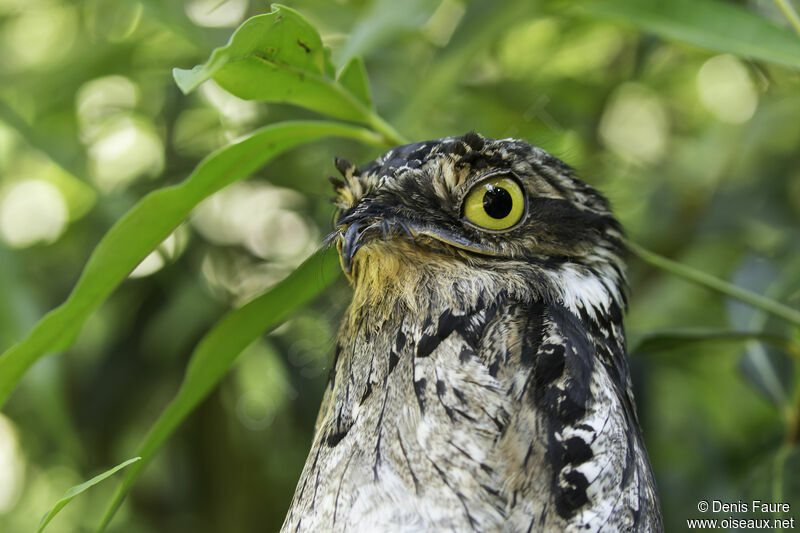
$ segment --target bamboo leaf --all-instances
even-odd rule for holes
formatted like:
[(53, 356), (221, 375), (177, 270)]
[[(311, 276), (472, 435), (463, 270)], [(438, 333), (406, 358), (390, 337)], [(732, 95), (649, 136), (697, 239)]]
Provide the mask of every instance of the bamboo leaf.
[(25, 339), (0, 356), (0, 409), (28, 367), (45, 354), (62, 350), (70, 345), (88, 317), (145, 257), (174, 230), (199, 202), (229, 184), (246, 177), (275, 156), (299, 144), (326, 136), (339, 136), (355, 138), (370, 144), (380, 144), (380, 138), (372, 132), (355, 126), (321, 121), (299, 121), (274, 124), (258, 130), (244, 139), (215, 152), (202, 161), (191, 175), (181, 184), (151, 192), (139, 202), (110, 229), (92, 253), (77, 284), (68, 298), (63, 304), (43, 317)]
[(324, 290), (336, 277), (339, 271), (338, 256), (334, 250), (319, 250), (282, 281), (263, 294), (242, 307), (226, 314), (198, 344), (188, 365), (184, 380), (176, 396), (162, 413), (145, 438), (137, 453), (143, 460), (128, 472), (106, 510), (99, 529), (103, 530), (111, 520), (142, 469), (181, 423), (224, 376), (240, 353), (263, 333), (281, 324), (292, 313)]
[(765, 61), (800, 70), (800, 37), (755, 14), (735, 5), (712, 0), (601, 0), (580, 2), (578, 10), (591, 16), (625, 22), (645, 31), (715, 51), (730, 53), (752, 59)]
[(141, 460), (141, 457), (135, 457), (125, 461), (114, 467), (96, 476), (85, 482), (68, 489), (64, 495), (41, 520), (37, 533), (41, 533), (58, 512), (64, 507), (73, 499), (78, 495), (115, 474), (115, 473), (131, 464)]

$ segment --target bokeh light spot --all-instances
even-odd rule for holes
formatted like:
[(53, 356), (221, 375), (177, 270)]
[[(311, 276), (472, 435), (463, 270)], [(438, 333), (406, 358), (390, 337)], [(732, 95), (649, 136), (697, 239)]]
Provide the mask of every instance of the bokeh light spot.
[(54, 241), (61, 235), (68, 221), (68, 208), (65, 200), (59, 189), (50, 183), (39, 179), (25, 179), (9, 186), (0, 197), (0, 235), (7, 244), (13, 247), (26, 247), (40, 242), (49, 243)]
[(250, 346), (242, 355), (236, 369), (234, 378), (238, 396), (235, 407), (237, 418), (246, 428), (253, 430), (263, 430), (271, 425), (275, 417), (287, 400), (295, 397), (297, 393), (291, 386), (287, 369), (280, 356), (271, 345), (263, 341), (259, 341)]
[(537, 72), (545, 61), (551, 56), (551, 51), (558, 39), (561, 29), (557, 21), (550, 18), (542, 18), (531, 21), (527, 21), (511, 28), (506, 32), (505, 37), (500, 46), (498, 58), (506, 75), (513, 79), (525, 78)]
[(189, 233), (185, 226), (181, 226), (171, 234), (152, 252), (145, 257), (129, 275), (130, 278), (139, 278), (148, 276), (160, 270), (169, 262), (173, 260), (181, 254), (187, 245)]
[(185, 12), (191, 21), (200, 26), (209, 27), (228, 27), (233, 26), (242, 21), (247, 11), (248, 5), (248, 0), (192, 0), (186, 4)]
[(20, 496), (24, 480), (24, 462), (19, 450), (15, 429), (7, 418), (0, 414), (0, 515), (11, 510), (17, 502)]
[(313, 250), (318, 235), (312, 224), (293, 210), (303, 204), (303, 197), (295, 191), (260, 183), (247, 182), (236, 184), (221, 191), (199, 205), (192, 216), (192, 224), (205, 237), (215, 243), (225, 245), (242, 245), (253, 254), (261, 258), (275, 260), (295, 265)]
[(657, 161), (665, 152), (668, 133), (668, 119), (667, 114), (659, 98), (647, 88), (641, 85), (629, 83), (619, 86), (610, 98), (601, 118), (599, 128), (600, 137), (607, 146), (622, 158), (641, 163), (651, 163)]
[(749, 120), (755, 112), (758, 102), (758, 97), (755, 86), (747, 70), (740, 60), (731, 55), (723, 54), (711, 58), (704, 63), (697, 74), (697, 87), (700, 99), (703, 105), (721, 121), (736, 124), (743, 123)]
[(85, 5), (85, 15), (86, 25), (95, 37), (107, 40), (111, 42), (121, 42), (130, 37), (138, 27), (142, 17), (143, 7), (141, 3), (132, 1), (122, 2), (115, 0), (89, 0)]
[(234, 124), (245, 124), (257, 118), (258, 114), (258, 104), (254, 102), (241, 99), (224, 90), (212, 80), (203, 83), (200, 87), (200, 91), (202, 95), (220, 114), (224, 119)]
[(108, 125), (89, 148), (91, 175), (93, 180), (102, 191), (107, 192), (122, 188), (143, 175), (156, 176), (162, 171), (164, 163), (164, 149), (162, 141), (148, 122), (127, 117), (121, 116)]
[(53, 65), (66, 56), (74, 43), (78, 24), (78, 15), (72, 7), (56, 5), (48, 5), (32, 9), (23, 9), (18, 16), (5, 23), (1, 34), (5, 50), (1, 51), (4, 63), (21, 69)]
[(139, 89), (130, 79), (117, 75), (98, 78), (87, 82), (79, 89), (76, 99), (76, 110), (82, 134), (85, 139), (91, 139), (96, 135), (104, 120), (112, 116), (133, 110), (139, 100)]

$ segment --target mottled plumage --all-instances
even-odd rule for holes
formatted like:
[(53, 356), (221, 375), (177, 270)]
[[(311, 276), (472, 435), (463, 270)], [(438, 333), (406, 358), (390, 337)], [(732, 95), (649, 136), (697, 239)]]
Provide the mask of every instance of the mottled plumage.
[[(626, 358), (622, 318), (625, 302), (622, 231), (601, 194), (574, 177), (566, 164), (521, 140), (491, 140), (473, 133), (457, 138), (447, 138), (398, 147), (359, 169), (337, 159), (344, 181), (333, 179), (340, 211), (335, 234), (344, 269), (355, 291), (339, 334), (336, 353), (313, 444), (282, 530), (287, 531), (513, 531), (662, 531), (654, 480), (639, 430)], [(520, 186), (525, 198), (524, 216), (508, 230), (488, 231), (465, 219), (463, 205), (469, 192), (493, 176), (508, 177)]]

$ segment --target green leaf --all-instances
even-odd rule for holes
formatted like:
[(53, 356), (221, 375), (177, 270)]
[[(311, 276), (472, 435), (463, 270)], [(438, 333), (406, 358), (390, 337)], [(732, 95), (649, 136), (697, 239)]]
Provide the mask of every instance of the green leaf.
[(44, 354), (65, 349), (70, 345), (88, 317), (147, 255), (161, 243), (190, 213), (199, 202), (226, 186), (249, 175), (275, 156), (299, 144), (326, 136), (339, 136), (355, 138), (367, 143), (380, 145), (380, 138), (372, 132), (356, 126), (320, 121), (298, 121), (281, 123), (265, 127), (237, 142), (215, 152), (204, 159), (187, 179), (180, 184), (151, 192), (139, 202), (111, 228), (94, 250), (80, 278), (66, 302), (42, 318), (26, 338), (0, 356), (0, 409), (26, 369)]
[(96, 476), (85, 482), (68, 489), (65, 494), (41, 520), (37, 533), (41, 533), (58, 512), (70, 502), (74, 498), (78, 495), (97, 484), (103, 481), (125, 467), (142, 459), (141, 457), (134, 457)]
[(228, 44), (213, 51), (208, 61), (189, 70), (173, 69), (175, 81), (184, 93), (188, 93), (211, 77), (229, 92), (243, 99), (292, 103), (342, 119), (368, 122), (369, 111), (358, 98), (333, 79), (334, 68), (316, 30), (297, 12), (284, 6), (275, 5), (272, 12), (250, 18), (234, 32)]
[[(747, 383), (774, 405), (780, 408), (785, 408), (791, 395), (793, 371), (793, 362), (781, 351), (765, 343), (754, 340), (745, 344), (742, 356), (739, 361), (738, 368)], [(732, 276), (732, 281), (738, 286), (760, 294), (770, 294), (770, 288), (778, 284), (780, 276), (771, 261), (754, 254), (747, 254)], [(725, 303), (729, 322), (737, 329), (765, 329), (767, 325), (768, 315), (763, 311), (734, 300), (730, 300)]]
[(782, 353), (760, 342), (753, 341), (746, 343), (745, 352), (739, 361), (738, 368), (747, 383), (766, 398), (769, 402), (780, 408), (786, 408), (790, 402), (791, 394), (790, 390), (793, 374), (792, 370), (793, 366), (792, 361)]
[(259, 58), (304, 72), (324, 76), (333, 68), (327, 59), (320, 37), (314, 28), (297, 12), (284, 6), (275, 5), (270, 13), (255, 16), (245, 21), (233, 34), (227, 44), (214, 50), (206, 63), (196, 66), (190, 70), (173, 69), (175, 81), (184, 93), (188, 93), (195, 89), (203, 82), (213, 77), (228, 64), (251, 58)]
[(761, 60), (800, 70), (800, 38), (789, 31), (740, 7), (727, 3), (709, 0), (600, 0), (580, 2), (578, 10), (592, 16), (626, 22), (646, 31), (715, 51), (725, 52), (757, 60)]
[(373, 107), (367, 75), (363, 61), (358, 57), (353, 57), (342, 69), (337, 77), (337, 81), (367, 107), (372, 109)]
[(337, 276), (340, 270), (337, 253), (329, 248), (315, 253), (286, 278), (263, 294), (242, 307), (227, 314), (199, 342), (188, 365), (184, 380), (176, 396), (162, 413), (137, 451), (144, 461), (128, 472), (106, 510), (99, 529), (103, 530), (112, 519), (128, 491), (142, 469), (181, 423), (225, 375), (239, 354), (263, 333), (279, 325), (297, 309), (322, 292)]
[[(272, 12), (250, 18), (235, 31), (227, 45), (213, 51), (208, 61), (189, 70), (173, 69), (174, 80), (185, 94), (189, 92), (211, 77), (226, 90), (243, 99), (290, 103), (338, 118), (368, 124), (392, 145), (403, 144), (406, 140), (395, 129), (375, 113), (370, 106), (364, 103), (364, 82), (356, 84), (352, 74), (347, 77), (353, 84), (346, 87), (334, 78), (334, 69), (328, 49), (323, 46), (318, 32), (297, 12), (284, 6), (275, 5)], [(358, 86), (358, 92), (354, 94), (351, 89)]]

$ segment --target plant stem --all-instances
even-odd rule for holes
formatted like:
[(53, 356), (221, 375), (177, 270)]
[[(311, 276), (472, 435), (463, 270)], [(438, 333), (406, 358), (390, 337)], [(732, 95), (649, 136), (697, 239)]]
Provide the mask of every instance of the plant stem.
[(800, 17), (790, 2), (790, 0), (774, 0), (784, 15), (793, 27), (800, 36)]
[(788, 445), (793, 446), (800, 444), (800, 394), (798, 394), (798, 398), (794, 412), (790, 419), (789, 426), (787, 433), (786, 442)]
[(409, 141), (391, 125), (381, 117), (375, 113), (369, 115), (369, 124), (376, 132), (381, 134), (385, 140), (391, 144), (398, 145), (407, 144)]
[(352, 137), (368, 145), (374, 146), (378, 148), (382, 148), (386, 146), (386, 133), (375, 131), (374, 129), (362, 128), (358, 128), (362, 131), (356, 131), (354, 128)]
[(736, 286), (704, 272), (671, 260), (647, 250), (629, 240), (627, 244), (629, 248), (637, 257), (650, 264), (692, 282), (730, 297), (734, 298), (785, 320), (800, 327), (800, 311), (792, 308), (766, 297)]

